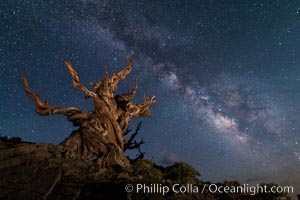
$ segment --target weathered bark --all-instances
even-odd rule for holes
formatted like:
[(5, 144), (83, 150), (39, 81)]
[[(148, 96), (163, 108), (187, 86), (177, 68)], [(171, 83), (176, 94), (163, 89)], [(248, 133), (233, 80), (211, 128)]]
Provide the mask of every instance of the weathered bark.
[(93, 91), (91, 91), (81, 84), (77, 74), (70, 62), (65, 62), (72, 79), (74, 88), (81, 90), (84, 93), (86, 98), (93, 98), (94, 106), (94, 110), (86, 112), (81, 112), (77, 107), (70, 107), (62, 108), (48, 105), (47, 100), (42, 102), (39, 96), (30, 89), (27, 80), (26, 74), (24, 72), (22, 81), (24, 89), (28, 95), (36, 104), (36, 114), (43, 115), (62, 114), (66, 115), (68, 120), (74, 124), (74, 126), (79, 126), (78, 130), (74, 131), (71, 135), (58, 145), (58, 149), (61, 153), (61, 156), (75, 159), (82, 158), (97, 160), (102, 166), (119, 165), (125, 167), (129, 166), (128, 160), (124, 153), (124, 143), (127, 149), (128, 145), (125, 139), (125, 134), (128, 130), (130, 120), (134, 117), (150, 117), (150, 106), (155, 102), (155, 97), (149, 97), (145, 96), (143, 103), (136, 103), (129, 101), (135, 96), (138, 87), (137, 78), (132, 90), (127, 93), (118, 95), (114, 94), (117, 88), (119, 81), (123, 80), (132, 70), (132, 59), (128, 59), (128, 65), (118, 73), (114, 73), (109, 79), (107, 67), (105, 70), (105, 74), (104, 78), (96, 83), (89, 83), (93, 87)]

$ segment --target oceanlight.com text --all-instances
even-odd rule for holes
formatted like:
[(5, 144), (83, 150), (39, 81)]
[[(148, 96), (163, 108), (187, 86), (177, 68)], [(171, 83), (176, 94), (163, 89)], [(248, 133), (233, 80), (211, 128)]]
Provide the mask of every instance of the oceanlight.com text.
[(138, 183), (136, 184), (127, 184), (125, 187), (126, 192), (130, 192), (150, 194), (160, 194), (164, 195), (170, 192), (175, 193), (190, 194), (194, 194), (207, 192), (214, 194), (250, 194), (248, 195), (264, 194), (262, 193), (268, 194), (283, 193), (292, 194), (294, 190), (294, 186), (280, 186), (276, 185), (272, 186), (264, 185), (258, 185), (260, 184), (254, 185), (244, 184), (236, 186), (230, 185), (232, 186), (228, 186), (213, 184), (205, 184), (201, 186), (197, 185), (189, 184), (174, 184), (170, 186), (165, 185), (158, 183), (146, 184)]

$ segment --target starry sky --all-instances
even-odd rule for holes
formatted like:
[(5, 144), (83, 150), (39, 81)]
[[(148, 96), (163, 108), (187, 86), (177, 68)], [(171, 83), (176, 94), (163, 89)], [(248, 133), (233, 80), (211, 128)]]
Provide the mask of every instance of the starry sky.
[[(120, 84), (118, 92), (126, 91), (131, 86), (137, 73), (141, 72), (141, 77), (136, 101), (141, 101), (144, 94), (156, 96), (158, 101), (152, 108), (152, 118), (142, 119), (143, 125), (140, 135), (147, 142), (142, 149), (146, 152), (146, 157), (164, 165), (177, 161), (184, 161), (191, 164), (202, 173), (202, 179), (211, 181), (234, 180), (250, 183), (266, 181), (274, 181), (284, 185), (294, 185), (300, 187), (300, 56), (300, 2), (295, 0), (287, 1), (221, 1), (217, 0), (203, 1), (178, 0), (152, 1), (67, 0), (63, 1), (41, 0), (13, 0), (0, 2), (0, 131), (2, 135), (17, 136), (29, 141), (59, 144), (75, 128), (62, 115), (42, 117), (34, 113), (35, 105), (26, 95), (20, 82), (22, 69), (26, 71), (31, 88), (39, 94), (42, 99), (48, 99), (50, 105), (61, 106), (76, 106), (84, 110), (93, 110), (92, 100), (84, 100), (82, 93), (73, 88), (71, 80), (63, 61), (70, 60), (78, 73), (82, 83), (86, 84), (90, 81), (96, 81), (103, 77), (103, 66), (107, 64), (110, 72), (117, 71), (126, 65), (124, 57), (136, 52), (138, 57), (134, 64), (134, 71)], [(138, 121), (132, 120), (132, 129)]]

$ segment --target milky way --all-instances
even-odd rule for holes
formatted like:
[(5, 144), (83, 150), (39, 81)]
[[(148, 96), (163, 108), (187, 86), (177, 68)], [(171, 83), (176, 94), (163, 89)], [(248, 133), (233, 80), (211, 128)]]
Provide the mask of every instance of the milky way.
[[(0, 42), (1, 69), (0, 73), (1, 105), (0, 131), (2, 135), (18, 136), (31, 141), (58, 143), (74, 129), (63, 116), (39, 117), (34, 112), (34, 105), (23, 91), (20, 82), (21, 69), (25, 69), (28, 75), (30, 86), (39, 93), (42, 98), (47, 98), (52, 105), (63, 106), (77, 106), (85, 110), (92, 109), (92, 102), (86, 101), (79, 92), (72, 88), (71, 80), (62, 61), (71, 60), (83, 83), (97, 80), (103, 76), (103, 65), (108, 64), (110, 72), (119, 70), (125, 63), (124, 57), (137, 52), (134, 73), (120, 86), (118, 93), (130, 87), (137, 73), (141, 73), (139, 92), (135, 101), (141, 100), (144, 94), (155, 95), (159, 102), (152, 108), (152, 118), (143, 120), (143, 128), (140, 134), (147, 142), (144, 146), (147, 157), (161, 164), (169, 164), (177, 160), (185, 161), (196, 167), (203, 175), (203, 179), (217, 181), (228, 179), (251, 182), (274, 181), (279, 183), (300, 185), (298, 178), (300, 162), (300, 69), (299, 65), (300, 43), (300, 3), (296, 1), (278, 1), (274, 2), (254, 1), (247, 1), (240, 3), (213, 1), (206, 2), (178, 1), (153, 2), (141, 1), (134, 3), (90, 0), (57, 2), (37, 0), (1, 3)], [(132, 123), (133, 128), (138, 120)]]

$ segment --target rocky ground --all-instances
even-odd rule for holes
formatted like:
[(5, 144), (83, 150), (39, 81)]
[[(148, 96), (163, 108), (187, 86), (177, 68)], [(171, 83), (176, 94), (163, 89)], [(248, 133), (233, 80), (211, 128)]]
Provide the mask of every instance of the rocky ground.
[(128, 184), (136, 185), (138, 183), (144, 183), (149, 185), (152, 183), (160, 183), (171, 187), (175, 183), (185, 184), (189, 183), (201, 187), (204, 183), (196, 177), (200, 174), (190, 166), (184, 163), (179, 163), (169, 167), (163, 167), (155, 165), (152, 161), (146, 160), (142, 160), (132, 163), (132, 169), (125, 169), (115, 166), (116, 167), (101, 168), (96, 162), (78, 159), (76, 160), (63, 158), (58, 152), (56, 147), (51, 144), (40, 144), (23, 142), (19, 140), (2, 140), (0, 142), (0, 199), (68, 199), (174, 199), (178, 200), (183, 199), (201, 199), (205, 200), (222, 199), (276, 199), (276, 196), (223, 195), (214, 195), (206, 191), (202, 194), (179, 194), (169, 193), (163, 196), (160, 194), (149, 194), (132, 192), (127, 194), (124, 187)]

